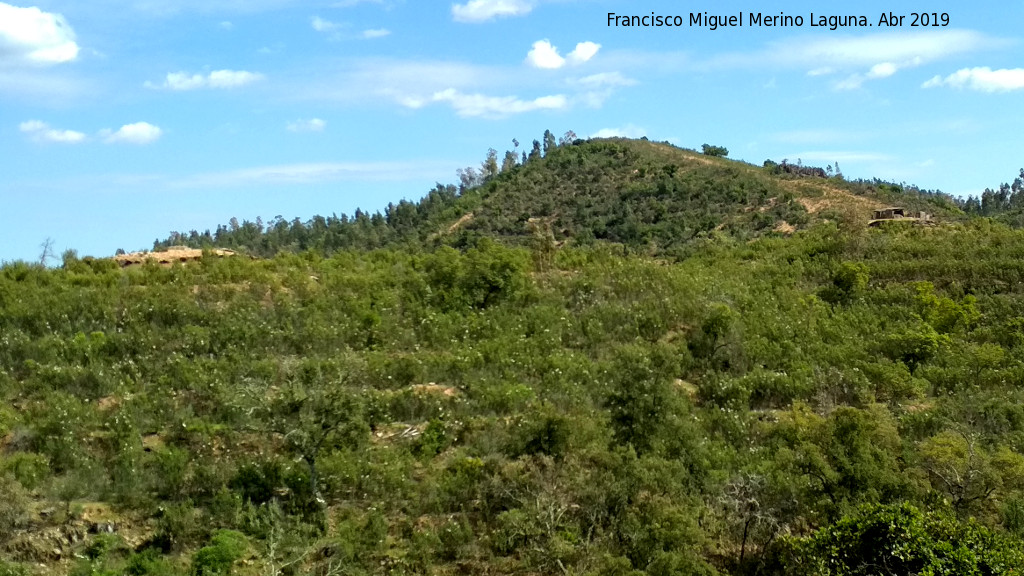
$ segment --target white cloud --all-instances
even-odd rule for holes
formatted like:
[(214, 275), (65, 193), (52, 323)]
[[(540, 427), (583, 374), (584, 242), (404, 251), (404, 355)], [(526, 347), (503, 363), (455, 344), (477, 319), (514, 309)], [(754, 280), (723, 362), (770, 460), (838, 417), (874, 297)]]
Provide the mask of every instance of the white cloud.
[(63, 16), (59, 14), (44, 12), (36, 7), (23, 8), (0, 2), (0, 64), (7, 62), (41, 65), (51, 65), (76, 60), (80, 48), (75, 41), (75, 33)]
[(577, 44), (576, 48), (565, 59), (558, 54), (558, 49), (551, 44), (549, 40), (545, 39), (534, 43), (525, 60), (534, 67), (545, 69), (557, 69), (563, 67), (567, 62), (573, 64), (581, 64), (588, 61), (596, 55), (601, 46), (592, 42), (584, 42)]
[(523, 100), (513, 96), (503, 97), (488, 96), (481, 94), (464, 94), (452, 88), (433, 94), (432, 101), (449, 103), (460, 117), (470, 117), (501, 118), (511, 115), (539, 110), (555, 110), (567, 108), (569, 103), (567, 97), (563, 95), (555, 95), (539, 97), (533, 100)]
[[(833, 83), (833, 88), (842, 91), (860, 89), (866, 80), (885, 78), (893, 75), (902, 67), (890, 62), (884, 62), (873, 65), (866, 74), (856, 73), (850, 75), (843, 79)], [(910, 65), (916, 66), (920, 62), (912, 61)]]
[(463, 4), (452, 4), (452, 14), (455, 21), (471, 23), (483, 22), (499, 17), (520, 16), (525, 15), (532, 11), (534, 2), (529, 0), (471, 0)]
[[(557, 109), (581, 106), (598, 107), (620, 87), (637, 83), (619, 72), (609, 71), (580, 77), (568, 75), (556, 78), (542, 74), (527, 66), (485, 66), (452, 61), (398, 60), (383, 58), (359, 58), (327, 70), (318, 70), (314, 80), (307, 75), (279, 78), (278, 86), (289, 86), (286, 97), (307, 101), (356, 102), (370, 105), (395, 104), (410, 111), (445, 103), (455, 108), (462, 116), (501, 117), (517, 113), (527, 104), (530, 109)], [(523, 98), (522, 94), (542, 95), (541, 99)], [(473, 102), (483, 102), (479, 107)]]
[(925, 82), (921, 87), (928, 88), (947, 86), (959, 89), (967, 88), (973, 90), (992, 93), (1024, 89), (1024, 69), (1019, 68), (1011, 69), (1001, 69), (993, 70), (988, 67), (963, 68), (944, 78), (938, 75)]
[(222, 29), (230, 31), (234, 29), (234, 24), (230, 21), (223, 21), (219, 23), (219, 27)]
[(151, 88), (161, 88), (178, 91), (193, 90), (203, 88), (224, 89), (240, 87), (263, 79), (264, 75), (247, 71), (217, 70), (206, 75), (198, 74), (189, 74), (185, 72), (168, 73), (163, 84), (159, 85), (146, 81), (145, 86)]
[(987, 36), (976, 31), (948, 29), (939, 31), (900, 33), (879, 33), (856, 36), (821, 37), (801, 37), (768, 44), (764, 49), (752, 52), (719, 55), (698, 67), (708, 69), (741, 67), (806, 68), (808, 76), (819, 76), (842, 73), (847, 75), (833, 83), (833, 88), (840, 90), (858, 89), (868, 80), (890, 77), (900, 71), (956, 56), (1006, 46), (1008, 41)]
[(582, 63), (588, 61), (595, 56), (602, 45), (588, 41), (586, 42), (578, 43), (575, 49), (569, 54), (568, 59), (570, 62), (577, 63)]
[(861, 88), (864, 82), (867, 78), (861, 74), (853, 74), (843, 79), (835, 82), (832, 85), (835, 90), (843, 91), (854, 90)]
[(580, 86), (590, 89), (609, 87), (622, 87), (636, 85), (637, 81), (627, 77), (617, 71), (615, 72), (609, 72), (599, 73), (583, 77), (575, 81)]
[(398, 98), (398, 102), (403, 106), (412, 109), (419, 109), (427, 105), (429, 102), (423, 98), (416, 96), (405, 96)]
[(288, 131), (295, 132), (322, 132), (326, 127), (326, 123), (324, 120), (317, 118), (313, 118), (308, 120), (300, 120), (288, 123), (286, 127)]
[(157, 140), (162, 136), (163, 132), (159, 127), (145, 122), (136, 123), (125, 125), (116, 131), (106, 130), (101, 131), (100, 135), (106, 143), (123, 143), (143, 145), (151, 143)]
[(646, 136), (646, 130), (632, 124), (626, 124), (628, 125), (618, 128), (605, 128), (597, 131), (590, 137), (595, 138), (611, 138), (615, 137), (632, 138), (640, 138)]
[(361, 35), (365, 39), (372, 39), (385, 37), (391, 34), (391, 30), (380, 28), (382, 29), (368, 29), (363, 31)]
[(883, 64), (900, 68), (915, 66), (947, 57), (992, 47), (1000, 43), (977, 32), (966, 30), (936, 31), (892, 34), (888, 33), (869, 34), (855, 37), (816, 38), (808, 37), (775, 43), (755, 59), (802, 65), (812, 64), (816, 69), (850, 67), (860, 68)]
[(558, 69), (565, 65), (565, 59), (559, 55), (557, 49), (546, 39), (535, 42), (532, 48), (528, 53), (527, 58), (527, 62), (535, 67), (545, 69)]
[(314, 16), (311, 21), (311, 25), (313, 29), (319, 32), (330, 32), (335, 31), (342, 26), (336, 22), (328, 21), (318, 16)]
[(263, 78), (261, 74), (245, 71), (219, 70), (210, 73), (207, 80), (209, 87), (214, 88), (233, 88), (243, 86), (257, 81)]
[(342, 8), (355, 6), (359, 4), (366, 3), (383, 4), (383, 0), (341, 0), (331, 5), (334, 7), (338, 7)]
[(898, 68), (896, 64), (889, 62), (884, 62), (872, 66), (867, 75), (870, 78), (883, 78), (891, 76), (897, 72)]
[(176, 73), (168, 73), (163, 87), (173, 90), (190, 90), (200, 88), (206, 86), (206, 78), (201, 75), (189, 75), (183, 72)]
[(635, 85), (637, 81), (627, 77), (617, 72), (605, 72), (569, 80), (568, 84), (581, 92), (575, 98), (581, 103), (591, 108), (600, 108), (604, 103), (614, 92), (618, 88)]
[[(408, 108), (421, 107), (431, 102), (433, 94), (451, 88), (466, 92), (500, 88), (505, 89), (518, 82), (504, 69), (468, 64), (460, 62), (423, 60), (400, 60), (370, 57), (352, 60), (346, 65), (325, 71), (316, 68), (314, 77), (305, 72), (283, 80), (280, 84), (290, 85), (288, 96), (302, 100), (326, 100), (334, 102), (360, 102), (374, 104), (393, 102)], [(301, 89), (290, 87), (304, 85)]]
[(71, 130), (57, 130), (50, 127), (47, 123), (36, 120), (23, 122), (19, 126), (19, 130), (23, 133), (27, 134), (33, 141), (38, 142), (69, 143), (71, 144), (84, 142), (87, 139), (84, 133)]
[(440, 178), (451, 171), (452, 162), (412, 162), (370, 162), (302, 163), (256, 167), (195, 175), (169, 182), (169, 188), (199, 188), (230, 187), (275, 184), (306, 184), (333, 181), (402, 181)]

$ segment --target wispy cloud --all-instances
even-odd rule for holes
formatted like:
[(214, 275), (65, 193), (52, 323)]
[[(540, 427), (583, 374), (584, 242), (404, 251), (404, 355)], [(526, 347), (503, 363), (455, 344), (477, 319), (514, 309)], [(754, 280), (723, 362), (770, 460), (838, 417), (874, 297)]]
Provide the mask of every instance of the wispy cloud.
[[(162, 129), (147, 122), (139, 122), (125, 125), (117, 130), (108, 129), (100, 130), (97, 135), (100, 140), (109, 144), (122, 143), (142, 145), (151, 143), (159, 139), (163, 133)], [(53, 143), (76, 144), (91, 140), (85, 133), (73, 130), (63, 130), (55, 129), (45, 122), (37, 120), (30, 120), (19, 124), (19, 130), (35, 142), (46, 143)]]
[(90, 0), (90, 5), (94, 5), (104, 13), (114, 18), (126, 16), (133, 17), (143, 16), (155, 18), (164, 18), (176, 16), (185, 13), (218, 14), (255, 14), (284, 9), (290, 7), (301, 7), (306, 0), (176, 0), (172, 1), (162, 0)]
[(341, 162), (303, 163), (263, 166), (193, 175), (171, 181), (168, 186), (172, 188), (210, 188), (243, 186), (257, 184), (306, 184), (333, 181), (402, 181), (426, 178), (436, 178), (442, 174), (449, 173), (453, 164), (448, 162), (411, 161), (413, 162)]
[(326, 127), (326, 122), (318, 117), (306, 120), (299, 120), (292, 122), (290, 122), (285, 126), (288, 131), (299, 133), (300, 132), (322, 132)]
[(99, 133), (104, 142), (112, 144), (117, 143), (123, 143), (141, 145), (152, 143), (159, 139), (163, 133), (162, 129), (154, 125), (147, 122), (139, 122), (125, 125), (115, 131), (111, 130), (104, 130)]
[(433, 94), (451, 88), (466, 91), (506, 81), (509, 77), (505, 70), (461, 62), (434, 60), (401, 60), (386, 58), (366, 58), (349, 60), (334, 68), (315, 70), (315, 77), (306, 70), (282, 81), (289, 86), (288, 97), (306, 100), (325, 100), (335, 102), (378, 104), (382, 102), (393, 102), (408, 107), (412, 101), (429, 102)]
[(580, 91), (578, 97), (582, 103), (591, 108), (599, 108), (619, 88), (635, 85), (637, 81), (627, 77), (617, 71), (598, 73), (576, 79), (569, 80), (569, 85)]
[(315, 31), (324, 33), (336, 31), (344, 25), (324, 19), (319, 16), (314, 16), (311, 20), (311, 26)]
[(526, 61), (533, 67), (545, 69), (558, 69), (568, 64), (581, 64), (588, 61), (596, 55), (600, 49), (600, 45), (590, 41), (579, 43), (576, 47), (568, 56), (563, 58), (558, 52), (557, 48), (552, 45), (548, 39), (536, 41), (527, 55)]
[(622, 87), (636, 85), (637, 81), (627, 77), (617, 71), (613, 72), (606, 72), (590, 75), (580, 78), (574, 80), (573, 83), (586, 88), (590, 89), (612, 87)]
[(628, 124), (618, 128), (605, 128), (597, 131), (590, 137), (595, 138), (610, 138), (614, 137), (633, 138), (640, 138), (646, 136), (646, 130), (633, 124)]
[(28, 136), (32, 141), (39, 142), (74, 144), (84, 142), (87, 136), (81, 132), (70, 130), (60, 130), (51, 128), (47, 123), (36, 120), (30, 121), (22, 122), (19, 126), (19, 130)]
[(344, 8), (356, 6), (363, 3), (384, 4), (384, 0), (341, 0), (331, 5), (334, 7)]
[(922, 88), (931, 88), (945, 86), (960, 89), (967, 89), (991, 93), (1002, 92), (1024, 89), (1024, 69), (1020, 68), (1010, 69), (1001, 69), (993, 70), (988, 67), (963, 68), (943, 78), (937, 75), (922, 84)]
[(451, 9), (454, 20), (459, 22), (474, 23), (489, 21), (501, 17), (522, 16), (531, 12), (534, 6), (534, 2), (530, 0), (471, 0), (463, 4), (454, 4)]
[(449, 103), (459, 116), (466, 117), (501, 118), (511, 115), (540, 110), (556, 110), (568, 108), (569, 99), (563, 95), (554, 95), (538, 97), (532, 100), (525, 100), (512, 96), (496, 97), (477, 93), (473, 94), (466, 94), (454, 89), (448, 89), (434, 94), (432, 98), (433, 102)]
[(800, 37), (771, 43), (760, 50), (750, 52), (721, 54), (697, 64), (697, 68), (707, 69), (763, 67), (778, 68), (806, 68), (808, 76), (825, 76), (835, 74), (846, 74), (843, 78), (833, 81), (833, 87), (840, 90), (860, 88), (866, 81), (890, 77), (903, 70), (965, 54), (1006, 46), (1009, 41), (991, 37), (977, 31), (952, 29), (938, 31), (863, 34), (859, 36)]
[(385, 28), (367, 29), (355, 34), (350, 32), (345, 34), (341, 31), (352, 28), (351, 24), (331, 21), (316, 16), (311, 19), (311, 27), (316, 31), (326, 35), (332, 40), (340, 40), (345, 37), (364, 39), (373, 39), (385, 37), (390, 35), (391, 31)]
[(0, 65), (5, 63), (37, 65), (52, 65), (76, 60), (80, 50), (75, 38), (75, 32), (61, 14), (45, 12), (36, 7), (23, 8), (0, 2)]
[[(279, 84), (289, 86), (289, 98), (369, 105), (393, 103), (410, 110), (422, 109), (433, 105), (447, 104), (460, 116), (468, 118), (499, 118), (536, 111), (569, 109), (576, 106), (600, 107), (609, 96), (622, 87), (633, 85), (637, 82), (616, 71), (600, 72), (581, 77), (538, 75), (531, 68), (523, 66), (484, 66), (462, 62), (409, 60), (371, 58), (351, 60), (332, 70), (319, 70), (316, 82), (303, 84), (300, 76), (294, 81), (284, 78)], [(536, 95), (527, 98), (523, 94)]]
[(204, 74), (191, 74), (183, 72), (168, 73), (162, 85), (146, 81), (145, 86), (149, 88), (159, 88), (177, 91), (184, 91), (209, 88), (210, 89), (228, 89), (241, 87), (261, 80), (265, 78), (263, 74), (246, 71), (226, 70), (219, 70)]

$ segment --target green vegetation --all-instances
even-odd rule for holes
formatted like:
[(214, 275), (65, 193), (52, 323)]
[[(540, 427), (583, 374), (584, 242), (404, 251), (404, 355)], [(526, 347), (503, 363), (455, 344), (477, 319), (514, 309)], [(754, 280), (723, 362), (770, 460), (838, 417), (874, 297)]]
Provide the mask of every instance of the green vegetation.
[(717, 146), (708, 144), (702, 144), (702, 152), (704, 155), (718, 157), (728, 157), (728, 152), (727, 148), (721, 146)]
[[(111, 261), (66, 254), (60, 270), (17, 262), (0, 268), (0, 574), (90, 574), (173, 575), (566, 574), (579, 575), (1022, 574), (1024, 548), (1024, 231), (972, 215), (942, 194), (743, 164), (642, 141), (581, 141), (545, 135), (532, 156), (463, 190), (440, 186), (422, 201), (380, 216), (232, 227), (197, 244), (233, 246), (265, 258), (207, 256), (197, 262), (119, 268)], [(897, 202), (943, 215), (941, 225), (866, 227), (870, 206)]]

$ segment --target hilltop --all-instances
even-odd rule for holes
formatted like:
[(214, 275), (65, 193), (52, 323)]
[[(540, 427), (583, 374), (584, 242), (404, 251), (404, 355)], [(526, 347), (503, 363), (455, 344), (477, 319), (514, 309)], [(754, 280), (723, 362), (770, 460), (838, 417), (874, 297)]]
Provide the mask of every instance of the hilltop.
[(307, 221), (235, 222), (212, 233), (177, 233), (154, 245), (159, 250), (175, 244), (238, 249), (268, 257), (280, 250), (375, 248), (391, 246), (470, 246), (474, 238), (491, 237), (516, 246), (540, 240), (578, 245), (605, 240), (650, 254), (685, 255), (693, 243), (720, 234), (741, 239), (791, 233), (822, 221), (842, 221), (849, 227), (868, 223), (873, 210), (895, 204), (909, 209), (925, 210), (948, 222), (964, 218), (956, 200), (944, 194), (883, 182), (849, 182), (820, 168), (767, 161), (762, 167), (656, 142), (616, 138), (565, 141), (529, 156), (499, 165), (494, 150), (478, 169), (460, 170), (460, 185), (438, 185), (417, 203), (406, 201), (390, 205), (383, 213), (317, 217)]

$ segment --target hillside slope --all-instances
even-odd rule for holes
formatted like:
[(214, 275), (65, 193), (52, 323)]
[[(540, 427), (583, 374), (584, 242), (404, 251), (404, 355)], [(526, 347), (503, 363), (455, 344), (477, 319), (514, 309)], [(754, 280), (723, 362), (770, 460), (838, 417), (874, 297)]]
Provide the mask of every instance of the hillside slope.
[[(1022, 574), (1024, 554), (1024, 232), (985, 218), (964, 217), (946, 197), (887, 184), (795, 175), (641, 141), (605, 140), (562, 146), (463, 191), (441, 185), (419, 203), (401, 203), (382, 215), (234, 226), (209, 239), (269, 257), (145, 259), (133, 266), (66, 253), (60, 270), (18, 262), (0, 266), (0, 576), (411, 575), (766, 576), (896, 574)], [(867, 227), (865, 210), (893, 202), (938, 213), (942, 225)]]
[(645, 140), (595, 139), (556, 147), (487, 178), (466, 177), (461, 188), (439, 185), (416, 204), (405, 200), (377, 215), (358, 212), (351, 216), (316, 217), (308, 221), (243, 222), (221, 227), (214, 233), (179, 233), (155, 244), (156, 249), (179, 244), (237, 249), (268, 257), (280, 250), (334, 250), (394, 246), (469, 245), (481, 235), (518, 245), (538, 240), (584, 244), (596, 240), (609, 241), (649, 253), (685, 255), (691, 243), (718, 233), (741, 239), (791, 232), (823, 220), (842, 220), (852, 226), (865, 225), (874, 209), (894, 204), (935, 213), (947, 222), (963, 216), (950, 197), (880, 182), (848, 182), (839, 177), (825, 178), (825, 170), (799, 169), (782, 170), (779, 165), (760, 167)]

